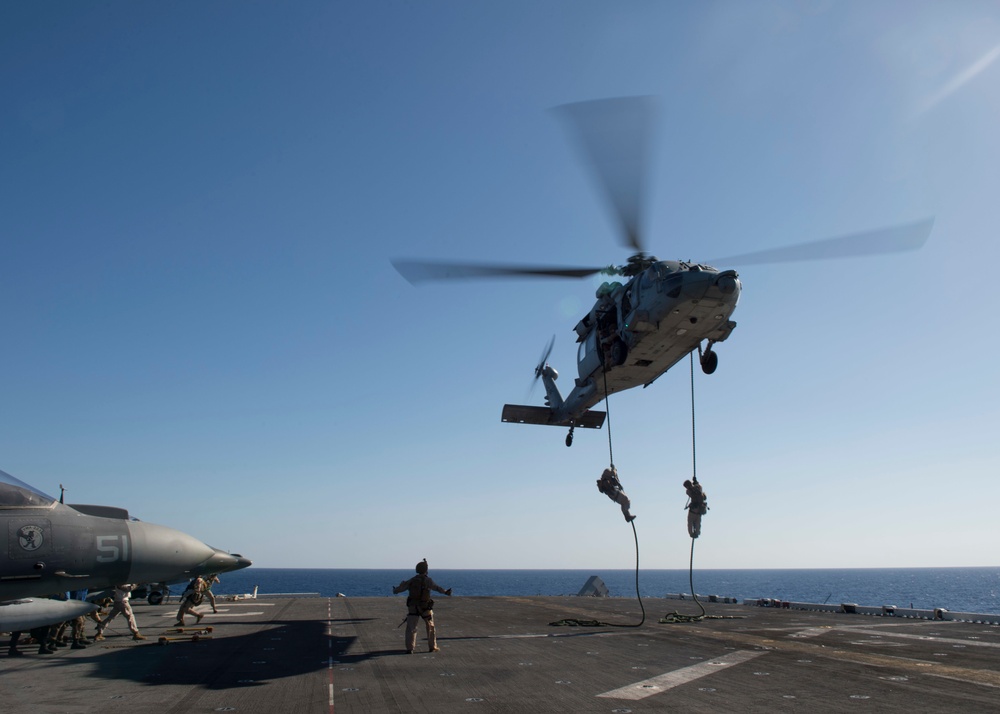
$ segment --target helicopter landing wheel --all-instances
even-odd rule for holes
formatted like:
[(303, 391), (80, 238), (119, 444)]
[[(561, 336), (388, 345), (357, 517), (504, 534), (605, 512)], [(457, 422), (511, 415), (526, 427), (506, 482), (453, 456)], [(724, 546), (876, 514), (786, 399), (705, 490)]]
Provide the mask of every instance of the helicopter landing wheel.
[(571, 447), (573, 442), (573, 436), (575, 427), (571, 426), (569, 432), (566, 437), (565, 441), (566, 447)]
[(622, 339), (618, 339), (612, 344), (611, 351), (611, 361), (614, 366), (619, 366), (624, 364), (628, 355), (628, 347)]
[(709, 375), (714, 373), (716, 371), (718, 364), (718, 355), (712, 349), (707, 349), (702, 355), (700, 359), (701, 366), (704, 373)]

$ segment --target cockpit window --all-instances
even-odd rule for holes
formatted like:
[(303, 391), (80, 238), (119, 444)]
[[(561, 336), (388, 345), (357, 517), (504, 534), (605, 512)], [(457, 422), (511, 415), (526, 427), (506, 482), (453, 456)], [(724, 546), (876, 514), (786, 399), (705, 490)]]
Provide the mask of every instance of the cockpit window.
[(48, 507), (54, 503), (55, 499), (12, 476), (0, 470), (0, 508)]

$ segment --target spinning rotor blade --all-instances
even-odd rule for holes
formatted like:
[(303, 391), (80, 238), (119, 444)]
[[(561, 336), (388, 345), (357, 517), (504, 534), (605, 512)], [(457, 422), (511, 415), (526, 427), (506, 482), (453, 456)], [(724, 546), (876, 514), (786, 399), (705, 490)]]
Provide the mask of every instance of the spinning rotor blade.
[(830, 259), (885, 254), (919, 249), (927, 242), (935, 219), (930, 218), (916, 222), (870, 231), (742, 254), (708, 261), (711, 265), (743, 265)]
[(543, 370), (552, 351), (556, 337), (554, 334), (543, 352), (538, 364), (535, 370), (534, 377), (529, 388), (528, 397), (530, 399), (541, 376)]
[(639, 253), (645, 253), (640, 227), (641, 203), (645, 190), (647, 164), (651, 149), (650, 136), (654, 115), (654, 105), (651, 97), (625, 97), (569, 104), (556, 107), (555, 111), (566, 119), (582, 150), (592, 166), (596, 178), (614, 210), (622, 231), (621, 242)]
[(536, 379), (540, 376), (552, 351), (555, 340), (555, 335), (553, 335), (543, 353), (535, 370)]
[(403, 277), (412, 284), (426, 281), (437, 280), (512, 277), (547, 277), (580, 278), (599, 273), (609, 268), (571, 268), (528, 266), (513, 266), (478, 264), (465, 264), (442, 262), (430, 262), (399, 260), (393, 260), (392, 264)]

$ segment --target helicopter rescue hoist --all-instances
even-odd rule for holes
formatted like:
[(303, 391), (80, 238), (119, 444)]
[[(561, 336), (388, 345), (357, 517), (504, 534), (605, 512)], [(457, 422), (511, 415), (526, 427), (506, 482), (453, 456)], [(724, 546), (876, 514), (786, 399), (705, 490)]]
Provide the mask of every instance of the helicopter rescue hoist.
[[(607, 413), (590, 409), (609, 394), (640, 386), (647, 387), (684, 357), (697, 349), (702, 370), (711, 375), (719, 367), (714, 345), (727, 339), (737, 324), (731, 318), (743, 289), (736, 269), (718, 269), (705, 262), (659, 260), (645, 252), (641, 219), (650, 137), (654, 122), (652, 97), (628, 97), (568, 104), (554, 110), (566, 123), (592, 170), (612, 212), (621, 243), (633, 252), (624, 265), (601, 267), (561, 267), (392, 260), (394, 266), (411, 284), (431, 280), (527, 277), (582, 278), (598, 275), (621, 277), (623, 281), (604, 282), (597, 288), (595, 305), (574, 327), (577, 337), (577, 378), (565, 399), (556, 387), (557, 371), (547, 363), (555, 338), (549, 343), (534, 371), (545, 387), (545, 406), (504, 404), (501, 417), (504, 422), (568, 427), (566, 446), (572, 445), (575, 428), (602, 429)], [(756, 251), (711, 261), (718, 265), (743, 265), (865, 256), (919, 249), (930, 236), (933, 218), (881, 229)]]

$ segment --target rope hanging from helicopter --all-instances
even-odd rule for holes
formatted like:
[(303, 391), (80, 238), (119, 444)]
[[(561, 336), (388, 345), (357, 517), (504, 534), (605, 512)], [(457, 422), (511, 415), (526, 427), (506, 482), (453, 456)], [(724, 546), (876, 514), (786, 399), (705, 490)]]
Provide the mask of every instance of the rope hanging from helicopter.
[[(549, 626), (586, 626), (597, 627), (601, 626), (618, 627), (640, 627), (645, 623), (646, 615), (639, 587), (639, 549), (637, 533), (633, 516), (629, 521), (633, 531), (636, 555), (635, 578), (635, 588), (642, 615), (640, 621), (634, 624), (628, 624), (610, 623), (597, 620), (584, 620), (572, 618), (551, 622)], [(606, 412), (606, 422), (608, 427), (609, 447), (609, 455), (611, 467), (614, 468), (612, 439), (611, 434), (611, 418), (609, 404), (609, 394), (607, 386), (607, 373), (605, 369), (604, 374), (605, 408)]]
[[(639, 627), (644, 623), (646, 617), (639, 587), (639, 550), (637, 534), (634, 518), (630, 521), (633, 531), (636, 554), (635, 583), (636, 594), (642, 614), (640, 622), (635, 625), (626, 625), (624, 626)], [(604, 370), (603, 376), (604, 382), (606, 419), (608, 427), (609, 455), (609, 463), (614, 466), (611, 426), (611, 417), (609, 403), (609, 393), (607, 385), (607, 370)]]
[[(682, 614), (675, 611), (669, 613), (659, 620), (663, 623), (688, 622), (700, 621), (706, 617), (706, 610), (698, 599), (693, 584), (693, 554), (696, 538), (692, 535), (689, 565), (689, 583), (693, 600), (698, 606), (701, 614), (695, 615)], [(695, 398), (693, 356), (693, 350), (689, 353), (690, 363), (691, 424), (692, 452), (692, 480), (697, 483), (696, 429)], [(699, 343), (699, 353), (701, 348)]]
[[(692, 533), (689, 566), (689, 583), (693, 600), (698, 606), (701, 614), (695, 615), (684, 614), (674, 611), (660, 618), (659, 622), (665, 624), (687, 622), (697, 622), (707, 619), (738, 619), (732, 616), (707, 615), (704, 607), (698, 598), (693, 585), (693, 560), (694, 544), (698, 535)], [(691, 425), (692, 447), (692, 482), (697, 485), (696, 427), (694, 378), (693, 351), (689, 353), (690, 359)], [(699, 353), (701, 353), (701, 346), (699, 345)]]

